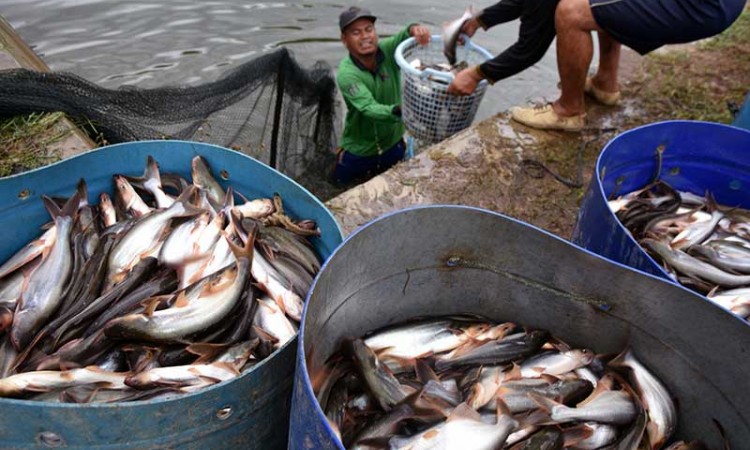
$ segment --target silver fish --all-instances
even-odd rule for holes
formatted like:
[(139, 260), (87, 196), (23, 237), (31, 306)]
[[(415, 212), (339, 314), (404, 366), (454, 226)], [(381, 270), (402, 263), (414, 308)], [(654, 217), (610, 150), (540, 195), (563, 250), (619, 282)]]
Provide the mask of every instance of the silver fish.
[(750, 275), (739, 276), (731, 274), (695, 258), (680, 250), (671, 249), (668, 244), (652, 239), (648, 238), (641, 240), (641, 245), (656, 253), (670, 265), (678, 271), (687, 275), (699, 278), (722, 286), (733, 287), (737, 287), (750, 284)]
[(578, 440), (575, 444), (570, 447), (573, 450), (594, 450), (613, 443), (617, 439), (618, 433), (618, 428), (614, 426), (606, 424), (601, 424), (594, 422), (588, 422), (582, 425), (583, 429), (588, 430), (588, 437), (582, 440)]
[(239, 371), (230, 363), (212, 363), (210, 364), (195, 364), (182, 366), (162, 367), (153, 368), (128, 377), (123, 381), (126, 385), (136, 389), (149, 389), (157, 386), (178, 387), (185, 392), (189, 392), (213, 384), (235, 378), (239, 375)]
[(124, 380), (131, 374), (127, 372), (119, 373), (107, 372), (95, 367), (82, 368), (63, 371), (38, 371), (21, 373), (0, 379), (0, 397), (18, 397), (28, 392), (39, 392), (75, 386), (96, 384), (112, 389), (125, 388)]
[(456, 407), (446, 421), (440, 423), (410, 438), (393, 437), (390, 441), (391, 449), (407, 450), (430, 449), (453, 449), (494, 450), (502, 447), (513, 430), (520, 424), (509, 415), (503, 414), (499, 415), (496, 423), (492, 424), (485, 423), (479, 414), (464, 403)]
[(161, 178), (158, 165), (152, 156), (150, 154), (147, 159), (147, 163), (143, 178), (143, 187), (154, 196), (158, 208), (165, 209), (169, 207), (174, 203), (175, 199), (164, 192), (162, 187)]
[(261, 289), (274, 299), (286, 314), (291, 318), (299, 322), (301, 321), (304, 302), (302, 298), (292, 290), (290, 285), (260, 252), (254, 252), (251, 270), (252, 275)]
[(144, 257), (158, 254), (164, 239), (164, 234), (170, 225), (173, 218), (199, 214), (203, 211), (192, 206), (189, 202), (193, 190), (188, 188), (171, 207), (165, 210), (154, 211), (136, 222), (117, 243), (109, 254), (108, 263), (107, 290), (122, 280), (128, 271)]
[(615, 367), (626, 367), (630, 369), (639, 395), (644, 408), (648, 411), (649, 422), (647, 426), (647, 430), (652, 448), (657, 449), (662, 447), (672, 435), (676, 427), (677, 415), (675, 406), (668, 391), (661, 381), (643, 366), (636, 358), (629, 348), (608, 364)]
[(526, 359), (521, 365), (521, 376), (525, 378), (537, 377), (544, 374), (556, 376), (561, 375), (579, 368), (586, 366), (591, 363), (594, 357), (593, 353), (586, 349), (575, 349), (567, 351), (545, 353)]
[(254, 236), (251, 237), (242, 249), (230, 243), (237, 259), (237, 263), (209, 277), (205, 278), (174, 295), (174, 301), (171, 307), (165, 309), (132, 314), (111, 320), (104, 328), (105, 333), (109, 338), (144, 340), (152, 342), (174, 342), (179, 341), (190, 335), (206, 329), (220, 321), (232, 311), (247, 283), (248, 279), (250, 261), (252, 257)]
[(113, 177), (116, 189), (115, 201), (125, 213), (137, 218), (143, 217), (151, 212), (152, 208), (145, 203), (125, 177), (121, 175), (115, 175)]
[(471, 6), (469, 6), (461, 17), (453, 21), (444, 23), (443, 26), (441, 38), (443, 43), (443, 52), (451, 66), (456, 65), (456, 47), (458, 43), (458, 38), (463, 26), (473, 15), (473, 10)]
[(207, 191), (209, 200), (216, 209), (220, 209), (225, 197), (225, 192), (221, 186), (212, 174), (207, 163), (204, 158), (199, 155), (192, 158), (192, 172), (191, 170), (193, 184), (206, 190)]
[(557, 423), (565, 423), (579, 421), (592, 421), (609, 424), (622, 425), (631, 423), (637, 414), (636, 406), (629, 394), (623, 391), (604, 391), (593, 399), (575, 408), (566, 406), (534, 393), (528, 394), (543, 408), (549, 411), (551, 419)]
[(406, 390), (393, 375), (378, 359), (374, 352), (360, 339), (356, 339), (348, 342), (350, 352), (358, 371), (364, 380), (369, 390), (377, 400), (383, 410), (388, 411), (395, 405), (399, 403), (407, 397), (409, 393)]
[(274, 344), (274, 348), (279, 348), (294, 337), (297, 332), (296, 326), (289, 321), (286, 316), (275, 301), (267, 297), (257, 299), (258, 307), (253, 321), (253, 325), (267, 333), (277, 341)]
[(56, 239), (57, 230), (54, 225), (49, 228), (38, 238), (28, 243), (0, 266), (0, 278), (3, 278), (37, 258), (47, 249), (53, 245)]
[(70, 235), (79, 201), (76, 195), (72, 196), (61, 212), (55, 205), (51, 199), (44, 197), (44, 201), (48, 209), (54, 218), (56, 231), (56, 239), (49, 252), (37, 268), (30, 274), (25, 288), (22, 293), (16, 310), (10, 335), (14, 347), (20, 351), (27, 346), (37, 332), (58, 306), (71, 273), (73, 262), (70, 243)]

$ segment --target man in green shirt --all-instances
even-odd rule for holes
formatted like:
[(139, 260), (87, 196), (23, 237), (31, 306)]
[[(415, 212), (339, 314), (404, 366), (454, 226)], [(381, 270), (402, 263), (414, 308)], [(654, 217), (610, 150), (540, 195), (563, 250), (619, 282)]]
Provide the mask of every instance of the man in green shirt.
[(339, 20), (342, 41), (349, 53), (338, 66), (337, 83), (347, 107), (344, 129), (338, 154), (334, 176), (338, 183), (347, 183), (377, 175), (403, 159), (405, 148), (403, 137), (405, 130), (401, 117), (400, 70), (395, 59), (395, 51), (398, 44), (412, 36), (423, 46), (430, 41), (430, 33), (427, 27), (416, 24), (410, 25), (395, 35), (379, 42), (374, 25), (376, 18), (366, 8), (352, 7), (341, 13)]

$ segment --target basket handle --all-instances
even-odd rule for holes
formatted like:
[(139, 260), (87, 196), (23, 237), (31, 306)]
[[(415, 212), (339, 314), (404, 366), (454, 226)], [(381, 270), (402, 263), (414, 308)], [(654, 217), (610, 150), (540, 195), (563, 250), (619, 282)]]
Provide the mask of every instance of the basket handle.
[[(396, 61), (402, 70), (414, 76), (418, 76), (423, 79), (430, 77), (434, 79), (441, 79), (450, 84), (456, 76), (453, 73), (440, 71), (428, 68), (420, 71), (411, 66), (403, 57), (404, 49), (415, 44), (415, 39), (411, 37), (398, 44), (395, 54)], [(473, 44), (469, 36), (462, 33), (461, 36), (463, 39), (463, 46), (473, 49), (479, 50), (487, 59), (491, 59), (491, 54), (485, 50)], [(440, 44), (443, 38), (439, 35), (431, 35), (431, 44)]]

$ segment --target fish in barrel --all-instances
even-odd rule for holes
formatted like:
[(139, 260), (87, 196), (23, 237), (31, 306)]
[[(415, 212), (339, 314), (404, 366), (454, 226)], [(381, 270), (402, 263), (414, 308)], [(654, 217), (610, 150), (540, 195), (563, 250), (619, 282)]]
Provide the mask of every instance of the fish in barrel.
[(288, 216), (278, 193), (271, 198), (249, 198), (216, 180), (208, 161), (200, 155), (184, 162), (190, 168), (191, 182), (176, 173), (161, 172), (157, 161), (149, 155), (143, 174), (112, 174), (112, 191), (99, 194), (97, 203), (90, 203), (84, 178), (68, 198), (41, 197), (51, 217), (32, 242), (18, 242), (20, 249), (0, 265), (0, 397), (66, 403), (108, 403), (174, 397), (238, 377), (290, 341), (298, 330), (304, 299), (322, 263), (309, 238), (321, 234), (313, 220)]
[(608, 200), (611, 211), (645, 251), (661, 264), (673, 280), (705, 296), (714, 303), (746, 320), (750, 319), (750, 210), (733, 205), (719, 204), (710, 192), (699, 194), (677, 190), (663, 180), (657, 180), (642, 188)]
[(675, 401), (663, 381), (641, 361), (632, 349), (626, 347), (619, 355), (597, 354), (586, 348), (574, 348), (546, 331), (509, 322), (497, 323), (472, 314), (409, 320), (345, 340), (323, 366), (310, 375), (316, 397), (332, 429), (347, 449), (387, 449), (391, 450), (442, 449), (484, 450), (505, 449), (652, 449), (705, 448), (701, 442), (685, 442), (674, 438), (678, 419)]

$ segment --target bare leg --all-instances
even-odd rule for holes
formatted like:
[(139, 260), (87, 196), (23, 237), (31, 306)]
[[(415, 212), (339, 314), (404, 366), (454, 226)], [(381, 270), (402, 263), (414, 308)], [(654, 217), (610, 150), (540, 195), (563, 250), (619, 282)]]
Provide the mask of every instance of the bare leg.
[(565, 116), (579, 115), (585, 113), (584, 94), (584, 88), (586, 76), (593, 54), (593, 43), (591, 35), (591, 31), (598, 29), (593, 17), (588, 0), (561, 0), (556, 10), (557, 49), (558, 69), (561, 81), (561, 97), (553, 103), (553, 108), (558, 115)]
[(610, 35), (603, 31), (598, 31), (600, 53), (599, 64), (596, 75), (593, 78), (594, 85), (599, 89), (606, 92), (615, 92), (619, 91), (618, 76), (618, 72), (620, 56), (621, 44), (613, 39)]

